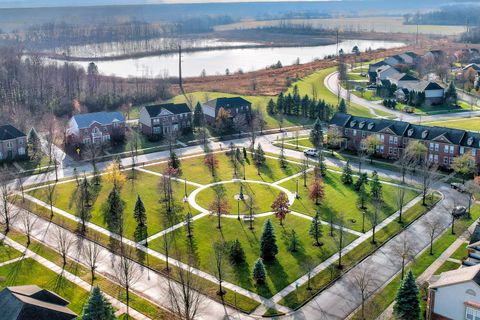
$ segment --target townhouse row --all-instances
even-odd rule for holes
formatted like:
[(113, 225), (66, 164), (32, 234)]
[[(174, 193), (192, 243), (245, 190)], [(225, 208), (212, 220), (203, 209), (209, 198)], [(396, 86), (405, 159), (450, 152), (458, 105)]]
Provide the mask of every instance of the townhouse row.
[(329, 124), (330, 127), (338, 128), (341, 132), (343, 136), (341, 147), (351, 151), (357, 151), (361, 148), (365, 147), (364, 140), (367, 136), (375, 134), (378, 139), (379, 144), (376, 149), (376, 155), (380, 157), (396, 160), (400, 158), (408, 144), (412, 141), (420, 141), (425, 144), (428, 150), (428, 159), (433, 162), (446, 169), (450, 168), (454, 158), (464, 154), (470, 152), (477, 166), (480, 165), (480, 133), (457, 129), (432, 126), (419, 125), (401, 121), (385, 119), (374, 119), (355, 116), (343, 113), (336, 113), (332, 118)]

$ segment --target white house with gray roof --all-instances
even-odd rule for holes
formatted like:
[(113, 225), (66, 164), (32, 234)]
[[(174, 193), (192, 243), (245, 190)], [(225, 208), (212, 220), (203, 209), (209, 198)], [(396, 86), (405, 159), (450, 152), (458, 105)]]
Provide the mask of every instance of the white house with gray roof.
[(125, 119), (122, 113), (118, 112), (96, 112), (92, 113), (78, 114), (73, 116), (69, 121), (66, 134), (67, 138), (67, 144), (95, 144), (108, 143), (113, 140), (118, 141), (124, 140), (126, 127)]

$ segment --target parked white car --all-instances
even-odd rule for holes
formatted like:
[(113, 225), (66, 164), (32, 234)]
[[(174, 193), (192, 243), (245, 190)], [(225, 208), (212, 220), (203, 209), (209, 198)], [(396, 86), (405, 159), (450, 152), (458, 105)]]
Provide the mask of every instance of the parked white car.
[(304, 154), (307, 156), (314, 157), (318, 157), (319, 155), (318, 151), (314, 149), (308, 149), (304, 151)]

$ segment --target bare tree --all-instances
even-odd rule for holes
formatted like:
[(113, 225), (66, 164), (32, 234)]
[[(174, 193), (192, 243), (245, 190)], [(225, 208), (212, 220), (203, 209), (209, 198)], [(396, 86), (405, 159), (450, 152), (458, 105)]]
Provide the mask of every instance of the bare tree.
[(1, 207), (2, 221), (5, 226), (5, 235), (9, 232), (12, 219), (16, 216), (18, 212), (15, 207), (13, 203), (16, 200), (13, 196), (13, 191), (9, 184), (10, 180), (12, 177), (10, 173), (3, 169), (0, 173), (0, 190), (2, 201), (2, 209)]
[(436, 236), (440, 233), (442, 225), (442, 221), (441, 217), (436, 214), (431, 213), (427, 218), (426, 216), (423, 222), (423, 225), (426, 229), (426, 231), (428, 234), (430, 242), (430, 249), (429, 251), (430, 255), (433, 255), (433, 242)]
[(25, 211), (23, 211), (20, 216), (22, 227), (27, 239), (26, 247), (30, 247), (29, 246), (31, 242), (31, 238), (32, 232), (37, 221), (38, 220), (38, 216), (29, 212)]
[(66, 266), (67, 262), (67, 258), (70, 251), (76, 240), (74, 236), (62, 226), (55, 226), (53, 232), (53, 234), (55, 241), (56, 248), (62, 257), (63, 263), (62, 267), (64, 268)]
[[(194, 268), (191, 266), (196, 263), (193, 261), (189, 261), (185, 268), (178, 268), (176, 275), (176, 281), (172, 280), (172, 278), (168, 276), (168, 288), (170, 304), (171, 309), (177, 318), (181, 320), (193, 320), (197, 317), (205, 297), (200, 293), (203, 288), (199, 279), (194, 273)], [(193, 260), (190, 257), (189, 260)]]
[(369, 211), (367, 217), (369, 220), (372, 226), (372, 243), (375, 244), (376, 242), (375, 236), (376, 234), (376, 228), (378, 224), (379, 220), (379, 214), (382, 208), (383, 204), (381, 201), (373, 199), (373, 210)]
[(87, 264), (90, 270), (91, 276), (91, 285), (93, 286), (95, 278), (95, 271), (99, 262), (101, 250), (101, 246), (97, 243), (100, 241), (98, 234), (94, 233), (92, 240), (82, 239), (82, 254), (83, 262)]
[(357, 267), (352, 270), (351, 282), (352, 284), (358, 292), (361, 298), (361, 319), (365, 319), (365, 302), (368, 296), (375, 291), (378, 286), (375, 279), (375, 273), (370, 266), (365, 263), (362, 263)]
[(50, 208), (50, 219), (52, 219), (54, 215), (53, 208), (53, 204), (55, 200), (55, 195), (56, 195), (55, 191), (56, 183), (47, 183), (45, 190), (46, 195), (48, 204)]
[(125, 290), (126, 295), (127, 317), (129, 314), (130, 292), (131, 288), (140, 278), (142, 273), (140, 268), (138, 264), (127, 257), (131, 255), (131, 247), (125, 246), (122, 245), (121, 254), (117, 260), (118, 260), (114, 267), (114, 276), (117, 281)]
[(397, 205), (399, 209), (399, 223), (402, 223), (402, 218), (403, 210), (406, 194), (406, 187), (404, 183), (402, 182), (395, 190), (395, 200)]
[(405, 266), (408, 262), (414, 259), (415, 253), (409, 237), (406, 230), (401, 235), (397, 238), (399, 242), (395, 243), (393, 249), (395, 253), (401, 260), (401, 279), (403, 280), (404, 276)]
[(214, 252), (213, 253), (213, 257), (212, 261), (214, 265), (214, 274), (217, 279), (219, 286), (219, 291), (216, 293), (221, 296), (223, 301), (223, 295), (226, 293), (223, 289), (222, 284), (224, 280), (224, 275), (226, 271), (225, 269), (226, 267), (226, 243), (220, 240), (221, 241), (216, 241), (213, 245)]
[(418, 173), (421, 178), (422, 184), (422, 205), (426, 205), (427, 196), (430, 192), (433, 185), (438, 179), (439, 176), (438, 171), (438, 165), (430, 161), (423, 161), (421, 168)]
[(338, 250), (339, 259), (338, 260), (338, 268), (342, 270), (342, 257), (344, 245), (344, 235), (345, 231), (344, 226), (344, 218), (342, 213), (338, 218), (338, 224), (337, 233), (335, 238), (335, 242)]

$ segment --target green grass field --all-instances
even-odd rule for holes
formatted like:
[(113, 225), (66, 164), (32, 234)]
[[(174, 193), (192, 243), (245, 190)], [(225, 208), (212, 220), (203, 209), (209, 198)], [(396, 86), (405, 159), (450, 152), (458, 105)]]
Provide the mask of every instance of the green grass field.
[[(147, 173), (137, 172), (137, 176), (135, 180), (127, 180), (121, 190), (121, 197), (125, 201), (124, 214), (124, 235), (128, 238), (133, 239), (136, 223), (133, 216), (133, 211), (137, 195), (140, 195), (145, 206), (147, 214), (148, 233), (151, 235), (165, 229), (166, 218), (165, 217), (165, 208), (161, 201), (161, 194), (158, 190), (158, 185), (161, 178)], [(75, 215), (76, 213), (75, 196), (77, 188), (75, 181), (56, 185), (53, 205), (56, 207)], [(106, 228), (107, 226), (102, 213), (102, 206), (106, 201), (108, 195), (112, 189), (113, 185), (103, 180), (102, 181), (91, 210), (92, 216), (91, 222)], [(173, 181), (174, 195), (176, 205), (178, 209), (176, 213), (177, 221), (183, 220), (189, 208), (181, 202), (184, 195), (184, 183)], [(30, 191), (29, 194), (45, 202), (48, 200), (47, 193), (47, 188), (43, 188)], [(188, 186), (187, 189), (189, 193), (195, 188)], [(199, 213), (192, 209), (192, 214)]]
[[(229, 214), (236, 215), (239, 208), (239, 214), (249, 214), (250, 200), (253, 200), (253, 214), (268, 212), (272, 211), (271, 205), (281, 191), (274, 187), (268, 185), (251, 183), (235, 182), (237, 183), (220, 184), (202, 191), (197, 194), (197, 203), (207, 210), (217, 195), (229, 201)], [(239, 195), (241, 184), (243, 188), (244, 200), (237, 201), (234, 196)]]
[(480, 131), (480, 117), (474, 117), (470, 118), (454, 119), (450, 120), (440, 121), (424, 123), (425, 125), (434, 126), (446, 127), (466, 130), (475, 131)]
[[(238, 266), (234, 266), (227, 262), (225, 280), (237, 284), (246, 289), (256, 292), (265, 297), (270, 297), (306, 273), (305, 264), (309, 261), (315, 265), (326, 259), (337, 251), (334, 239), (325, 231), (321, 240), (324, 244), (320, 247), (313, 246), (313, 240), (308, 234), (310, 221), (292, 215), (288, 215), (283, 227), (279, 225), (278, 220), (273, 217), (269, 217), (274, 224), (279, 252), (274, 262), (265, 262), (267, 277), (266, 285), (256, 285), (251, 276), (254, 263), (258, 258), (260, 254), (259, 244), (263, 226), (267, 218), (259, 218), (255, 219), (253, 231), (249, 229), (248, 223), (234, 219), (222, 219), (222, 228), (217, 230), (217, 221), (215, 217), (203, 218), (194, 222), (194, 234), (192, 242), (186, 237), (184, 228), (178, 229), (169, 236), (173, 235), (176, 249), (170, 251), (177, 252), (176, 256), (182, 260), (187, 253), (195, 257), (200, 268), (205, 271), (214, 274), (213, 243), (217, 241), (233, 241), (237, 238), (241, 243), (246, 255), (246, 262)], [(298, 251), (293, 253), (287, 249), (292, 229), (297, 233), (300, 244)], [(163, 252), (163, 237), (150, 242), (150, 248)], [(345, 233), (345, 246), (356, 238), (352, 234)]]
[[(224, 153), (216, 153), (219, 165), (215, 172), (215, 176), (213, 176), (210, 170), (204, 163), (204, 156), (200, 156), (182, 160), (182, 171), (181, 178), (185, 178), (190, 181), (202, 184), (208, 184), (219, 181), (233, 180), (235, 171), (234, 166), (229, 157)], [(260, 176), (257, 172), (257, 168), (252, 162), (251, 154), (247, 154), (249, 159), (245, 162), (245, 169), (246, 179), (251, 180), (255, 180), (269, 182), (273, 182), (294, 174), (301, 171), (301, 166), (296, 164), (288, 163), (286, 168), (281, 168), (279, 160), (275, 159), (267, 158), (265, 164), (260, 169)], [(161, 164), (157, 165), (144, 167), (145, 169), (160, 173), (165, 172), (166, 164)], [(243, 178), (243, 165), (237, 165), (237, 178)]]
[(16, 250), (11, 247), (6, 245), (2, 242), (0, 242), (0, 263), (20, 257), (22, 254), (22, 253)]
[[(330, 172), (323, 179), (325, 187), (325, 197), (319, 206), (315, 206), (315, 201), (310, 199), (308, 195), (309, 191), (308, 187), (313, 179), (313, 173), (309, 172), (307, 179), (307, 187), (303, 187), (303, 179), (299, 176), (299, 199), (296, 200), (291, 207), (292, 210), (312, 216), (314, 216), (318, 209), (323, 220), (329, 221), (332, 214), (335, 222), (338, 221), (339, 214), (344, 213), (345, 227), (358, 231), (362, 231), (362, 213), (357, 204), (359, 196), (352, 186), (344, 185), (341, 180), (341, 174)], [(397, 187), (385, 184), (382, 184), (383, 200), (384, 200), (382, 209), (378, 216), (378, 223), (398, 210), (395, 197)], [(369, 196), (366, 202), (367, 210), (365, 221), (365, 230), (369, 230), (372, 224), (369, 218), (374, 210)], [(404, 203), (410, 202), (418, 193), (407, 189), (405, 195)], [(295, 193), (295, 182), (293, 179), (281, 184), (284, 187)], [(371, 188), (367, 186), (367, 193)]]

